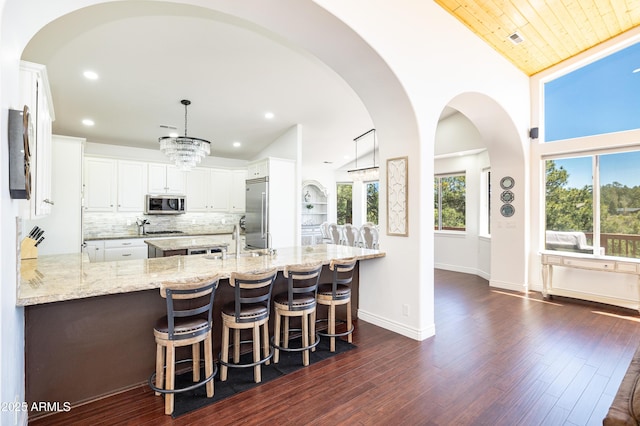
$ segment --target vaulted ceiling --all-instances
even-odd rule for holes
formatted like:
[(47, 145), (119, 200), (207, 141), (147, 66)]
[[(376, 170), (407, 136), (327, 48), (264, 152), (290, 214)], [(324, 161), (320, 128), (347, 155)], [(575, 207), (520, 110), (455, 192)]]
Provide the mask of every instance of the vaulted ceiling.
[(530, 76), (553, 66), (635, 27), (640, 25), (640, 0), (434, 0), (525, 73)]

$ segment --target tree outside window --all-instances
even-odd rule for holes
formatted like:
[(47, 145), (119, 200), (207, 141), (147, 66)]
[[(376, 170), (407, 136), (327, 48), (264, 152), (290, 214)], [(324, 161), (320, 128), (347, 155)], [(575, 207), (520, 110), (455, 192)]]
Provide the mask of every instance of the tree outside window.
[(352, 223), (352, 183), (338, 183), (336, 192), (337, 198), (337, 224), (342, 225), (348, 223)]
[(464, 174), (459, 175), (450, 175), (436, 176), (434, 182), (434, 204), (435, 230), (443, 230), (466, 231), (466, 178)]
[(374, 181), (372, 182), (366, 182), (366, 213), (367, 221), (377, 225), (378, 223), (378, 217), (379, 195), (379, 181)]

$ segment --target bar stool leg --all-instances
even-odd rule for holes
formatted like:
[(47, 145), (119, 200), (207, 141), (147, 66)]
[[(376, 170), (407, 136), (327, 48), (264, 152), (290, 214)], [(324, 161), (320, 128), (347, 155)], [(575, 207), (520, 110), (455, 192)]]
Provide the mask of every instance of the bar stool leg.
[[(303, 347), (309, 347), (309, 314), (305, 313), (301, 318), (302, 339), (302, 343)], [(309, 363), (309, 350), (305, 349), (303, 352), (303, 365), (308, 367)]]
[[(164, 375), (165, 355), (165, 351), (163, 346), (157, 343), (156, 354), (156, 378), (155, 385), (157, 388), (164, 389)], [(159, 392), (155, 392), (156, 397), (162, 394)]]
[[(263, 352), (264, 358), (268, 358), (270, 351), (269, 341), (268, 326), (268, 320), (263, 326)], [(265, 361), (265, 365), (269, 365), (270, 364), (270, 360)]]
[[(253, 328), (253, 348), (254, 362), (256, 363), (260, 361), (260, 333), (259, 326), (257, 323)], [(254, 367), (254, 379), (256, 383), (261, 383), (261, 368), (259, 364)]]
[[(311, 312), (310, 327), (310, 344), (314, 344), (315, 343), (316, 331), (316, 310), (315, 310)], [(312, 349), (315, 353), (315, 345)]]
[[(167, 347), (167, 351), (166, 360), (167, 364), (166, 383), (166, 390), (174, 390), (175, 374), (175, 347), (170, 343)], [(172, 414), (174, 407), (174, 393), (169, 393), (165, 395), (165, 414), (169, 415)]]
[(240, 336), (240, 329), (234, 329), (234, 363), (237, 363), (236, 364), (240, 362), (240, 341), (241, 343)]
[[(351, 305), (351, 301), (350, 298), (347, 304), (347, 311), (346, 315), (347, 319), (346, 318), (347, 324), (347, 330), (351, 330), (352, 326), (352, 318)], [(348, 336), (348, 342), (352, 344), (352, 334), (354, 333), (349, 333)]]
[(193, 381), (194, 383), (200, 381), (200, 346), (199, 342), (192, 344), (192, 369)]
[[(230, 330), (226, 324), (223, 324), (222, 340), (221, 345), (221, 360), (226, 363), (228, 362), (229, 348), (229, 337)], [(228, 368), (225, 364), (221, 364), (220, 369), (220, 381), (227, 381), (227, 376)]]
[(274, 362), (276, 365), (279, 361), (279, 351), (278, 346), (280, 345), (281, 321), (281, 315), (277, 309), (275, 313), (274, 336)]
[[(214, 368), (213, 355), (212, 340), (211, 331), (209, 331), (206, 338), (204, 342), (205, 370), (206, 377), (210, 377), (213, 373)], [(207, 397), (214, 397), (214, 381), (210, 380), (206, 385)]]
[[(331, 304), (329, 308), (329, 325), (328, 323), (329, 329), (329, 334), (335, 334), (336, 318), (335, 304)], [(335, 352), (335, 336), (331, 336), (333, 337), (330, 337), (330, 350), (331, 352)]]
[(289, 338), (289, 316), (285, 315), (284, 318), (284, 327), (283, 346), (284, 348), (288, 348)]

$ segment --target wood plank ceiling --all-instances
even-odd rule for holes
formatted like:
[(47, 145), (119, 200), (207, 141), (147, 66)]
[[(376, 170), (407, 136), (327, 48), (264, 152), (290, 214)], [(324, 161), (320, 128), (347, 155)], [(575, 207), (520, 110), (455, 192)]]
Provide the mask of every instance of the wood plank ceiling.
[[(525, 73), (530, 76), (546, 69), (612, 38), (640, 24), (640, 0), (433, 0), (454, 16)], [(510, 36), (516, 33), (524, 40), (517, 44), (511, 41)]]

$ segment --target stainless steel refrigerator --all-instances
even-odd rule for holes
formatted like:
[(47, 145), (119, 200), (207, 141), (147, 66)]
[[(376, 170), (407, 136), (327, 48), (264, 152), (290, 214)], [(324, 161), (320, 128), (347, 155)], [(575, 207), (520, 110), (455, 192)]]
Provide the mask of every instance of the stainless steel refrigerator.
[(246, 209), (245, 226), (246, 246), (250, 249), (263, 249), (268, 247), (269, 229), (269, 185), (268, 176), (263, 178), (251, 179), (246, 181)]

